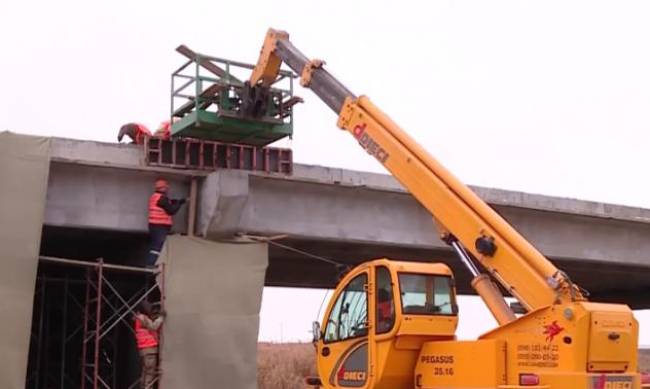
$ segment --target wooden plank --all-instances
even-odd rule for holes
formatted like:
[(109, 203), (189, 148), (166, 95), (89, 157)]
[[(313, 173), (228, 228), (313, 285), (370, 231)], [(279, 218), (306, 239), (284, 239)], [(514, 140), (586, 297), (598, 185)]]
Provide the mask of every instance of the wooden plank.
[[(230, 75), (223, 69), (208, 59), (202, 59), (199, 61), (199, 65), (219, 77), (224, 78), (230, 82), (239, 84), (243, 84), (243, 82), (232, 75)], [(175, 50), (189, 59), (196, 60), (198, 54), (184, 45), (181, 45)]]
[[(195, 106), (195, 101), (189, 101), (184, 104), (174, 112), (174, 116), (178, 117), (182, 117), (186, 114), (190, 112)], [(201, 98), (206, 98), (215, 96), (222, 88), (222, 86), (218, 84), (213, 84), (202, 92), (199, 96)], [(199, 109), (205, 109), (209, 107), (213, 102), (211, 101), (205, 101), (199, 105)]]

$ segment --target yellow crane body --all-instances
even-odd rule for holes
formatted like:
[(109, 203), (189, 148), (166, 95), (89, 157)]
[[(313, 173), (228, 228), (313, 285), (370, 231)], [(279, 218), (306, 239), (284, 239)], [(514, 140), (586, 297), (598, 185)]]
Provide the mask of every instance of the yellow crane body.
[[(436, 263), (417, 263), (380, 259), (363, 263), (348, 273), (341, 281), (324, 316), (323, 335), (317, 342), (318, 368), (321, 384), (325, 388), (359, 387), (364, 388), (500, 388), (594, 388), (627, 389), (640, 388), (640, 378), (637, 373), (636, 354), (638, 325), (630, 309), (623, 305), (582, 302), (556, 304), (536, 310), (483, 335), (477, 341), (457, 341), (455, 334), (458, 322), (454, 287), (446, 289), (447, 295), (433, 283), (428, 287), (424, 281), (421, 293), (416, 293), (399, 275), (427, 275), (454, 278), (447, 265)], [(380, 291), (389, 287), (393, 309), (387, 326), (382, 324)], [(413, 303), (420, 302), (423, 309), (450, 302), (449, 310), (431, 309), (429, 313), (413, 311), (413, 306), (405, 305), (407, 297)], [(336, 305), (344, 306), (346, 299), (352, 303), (347, 312)], [(363, 281), (356, 287), (354, 281), (361, 277)], [(382, 272), (391, 276), (381, 278)]]
[[(288, 33), (270, 29), (249, 82), (253, 88), (267, 88), (283, 62), (302, 77), (301, 84), (308, 87), (338, 114), (338, 126), (351, 134), (365, 151), (376, 159), (430, 212), (443, 240), (454, 250), (473, 276), (472, 285), (500, 325), (474, 341), (458, 341), (455, 335), (459, 316), (454, 275), (443, 263), (419, 263), (382, 259), (368, 261), (354, 268), (340, 280), (322, 320), (314, 329), (319, 377), (310, 384), (323, 388), (428, 389), (457, 388), (534, 389), (639, 389), (641, 385), (637, 367), (638, 325), (629, 306), (588, 302), (586, 293), (532, 245), (507, 222), (429, 154), (365, 96), (356, 96), (324, 69), (322, 60), (310, 60), (292, 45)], [(517, 313), (504, 300), (500, 287), (518, 301), (520, 309)]]

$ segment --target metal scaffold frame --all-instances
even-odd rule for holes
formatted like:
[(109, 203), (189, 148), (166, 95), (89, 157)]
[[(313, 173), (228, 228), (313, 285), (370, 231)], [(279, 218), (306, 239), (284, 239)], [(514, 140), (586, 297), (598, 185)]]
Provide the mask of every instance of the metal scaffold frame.
[[(150, 269), (105, 263), (101, 258), (93, 262), (51, 257), (40, 257), (40, 265), (46, 264), (67, 269), (80, 268), (86, 270), (71, 277), (66, 271), (63, 276), (53, 277), (39, 273), (36, 286), (30, 357), (26, 389), (52, 388), (67, 389), (133, 389), (139, 387), (140, 376), (128, 385), (118, 383), (119, 356), (124, 354), (124, 349), (120, 354), (119, 329), (134, 337), (132, 317), (138, 304), (156, 292), (160, 293), (161, 309), (164, 301), (164, 290), (163, 265)], [(140, 286), (126, 290), (118, 285), (118, 281), (138, 282), (133, 276), (145, 276), (146, 281)], [(79, 366), (71, 366), (71, 359), (77, 362)], [(155, 382), (150, 387), (155, 387)]]
[(167, 140), (155, 137), (146, 137), (144, 145), (145, 161), (147, 165), (180, 169), (191, 169), (213, 171), (221, 169), (234, 169), (291, 175), (293, 171), (293, 156), (292, 149), (271, 147), (259, 147), (248, 145), (223, 143), (209, 140), (186, 138), (178, 138)]

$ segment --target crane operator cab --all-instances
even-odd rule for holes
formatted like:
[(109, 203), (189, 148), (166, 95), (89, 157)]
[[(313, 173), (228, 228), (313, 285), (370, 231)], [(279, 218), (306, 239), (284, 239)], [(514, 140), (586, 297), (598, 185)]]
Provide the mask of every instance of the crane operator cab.
[[(458, 320), (455, 283), (451, 270), (445, 264), (407, 262), (378, 259), (357, 266), (340, 281), (320, 325), (316, 322), (313, 329), (319, 378), (307, 380), (313, 387), (324, 388), (420, 389), (429, 388), (552, 388), (635, 389), (640, 387), (634, 355), (638, 326), (627, 306), (584, 302), (540, 308), (491, 331), (472, 341), (458, 341), (455, 336)], [(589, 344), (588, 352), (583, 352), (582, 344)], [(508, 368), (508, 361), (516, 361), (516, 366)], [(539, 384), (543, 380), (553, 383), (547, 386)], [(509, 381), (520, 384), (507, 386)]]
[(454, 340), (458, 319), (454, 280), (451, 270), (444, 264), (404, 262), (379, 259), (362, 264), (355, 268), (340, 281), (324, 317), (322, 327), (314, 323), (314, 339), (318, 354), (318, 370), (321, 386), (326, 387), (358, 388), (379, 387), (394, 388), (413, 387), (413, 373), (423, 344), (428, 341)]

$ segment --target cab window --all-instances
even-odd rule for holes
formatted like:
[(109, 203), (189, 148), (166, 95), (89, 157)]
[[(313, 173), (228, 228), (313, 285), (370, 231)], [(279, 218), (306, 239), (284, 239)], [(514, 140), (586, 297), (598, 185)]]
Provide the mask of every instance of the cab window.
[(445, 276), (422, 274), (401, 273), (398, 275), (402, 308), (404, 314), (454, 315), (457, 313), (453, 291), (453, 281), (451, 277)]
[(352, 279), (338, 297), (330, 313), (325, 330), (324, 341), (326, 343), (334, 342), (367, 335), (367, 289), (368, 275), (364, 273)]
[(380, 334), (388, 332), (392, 329), (395, 319), (395, 309), (394, 304), (392, 283), (389, 270), (385, 267), (376, 267), (376, 333)]

